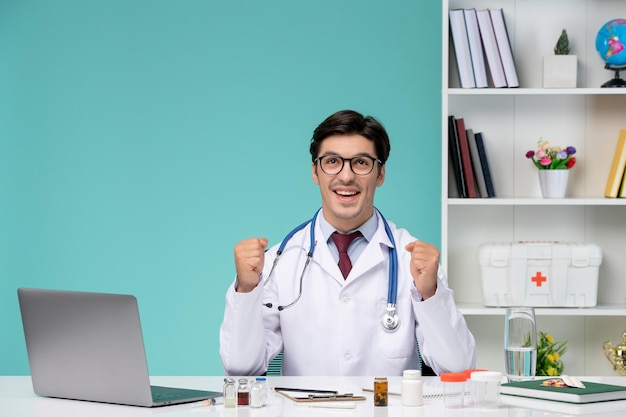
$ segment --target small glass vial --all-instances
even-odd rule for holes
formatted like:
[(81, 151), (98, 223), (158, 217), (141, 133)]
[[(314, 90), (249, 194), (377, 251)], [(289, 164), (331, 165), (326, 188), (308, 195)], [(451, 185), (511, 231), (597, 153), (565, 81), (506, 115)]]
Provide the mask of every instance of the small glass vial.
[(235, 384), (235, 380), (232, 378), (225, 378), (224, 381), (223, 391), (224, 401), (224, 408), (235, 408), (237, 401), (237, 389)]
[(374, 381), (374, 406), (388, 406), (388, 381), (386, 377), (376, 377)]
[(241, 378), (238, 385), (237, 390), (237, 406), (249, 406), (250, 393), (248, 384), (248, 380), (245, 378)]
[(263, 405), (267, 405), (268, 399), (268, 390), (267, 379), (264, 377), (257, 377), (256, 380), (259, 381), (262, 387), (262, 401)]
[(401, 386), (401, 401), (403, 406), (423, 406), (423, 383), (421, 379), (421, 371), (417, 370), (404, 370)]
[(264, 384), (264, 378), (257, 378), (251, 383), (250, 390), (250, 408), (258, 408), (263, 407), (266, 403), (266, 390)]

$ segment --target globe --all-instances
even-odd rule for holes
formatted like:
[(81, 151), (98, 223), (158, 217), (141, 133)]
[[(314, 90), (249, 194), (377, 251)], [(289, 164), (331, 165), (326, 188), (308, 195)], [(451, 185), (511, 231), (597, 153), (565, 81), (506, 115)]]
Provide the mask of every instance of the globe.
[(596, 49), (601, 57), (609, 67), (621, 67), (626, 66), (626, 52), (625, 48), (626, 40), (626, 19), (614, 19), (605, 23), (598, 32), (596, 39)]

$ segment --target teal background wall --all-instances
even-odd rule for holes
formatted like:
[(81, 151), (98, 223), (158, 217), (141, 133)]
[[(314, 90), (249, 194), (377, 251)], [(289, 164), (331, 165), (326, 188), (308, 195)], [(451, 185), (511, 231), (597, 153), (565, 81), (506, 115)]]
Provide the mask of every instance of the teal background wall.
[(16, 290), (20, 286), (126, 293), (138, 296), (150, 371), (154, 375), (222, 375), (218, 347), (225, 292), (235, 275), (231, 249), (239, 239), (263, 235), (276, 244), (292, 227), (310, 217), (320, 204), (319, 191), (311, 180), (308, 147), (313, 128), (334, 111), (349, 108), (378, 117), (388, 129), (392, 142), (386, 182), (377, 194), (377, 206), (393, 221), (424, 240), (440, 244), (440, 61), (441, 6), (438, 2), (365, 0), (267, 1), (219, 0), (1, 0), (0, 15), (0, 375), (29, 374)]

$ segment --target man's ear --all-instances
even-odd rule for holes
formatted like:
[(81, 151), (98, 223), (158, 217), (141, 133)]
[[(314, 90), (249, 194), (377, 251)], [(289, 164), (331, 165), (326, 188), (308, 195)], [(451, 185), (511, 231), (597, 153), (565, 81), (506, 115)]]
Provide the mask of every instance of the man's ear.
[(312, 164), (312, 176), (313, 180), (316, 185), (319, 185), (319, 178), (317, 172), (317, 165), (314, 161)]
[(377, 180), (377, 187), (379, 187), (383, 185), (385, 177), (385, 166), (383, 163), (380, 168)]

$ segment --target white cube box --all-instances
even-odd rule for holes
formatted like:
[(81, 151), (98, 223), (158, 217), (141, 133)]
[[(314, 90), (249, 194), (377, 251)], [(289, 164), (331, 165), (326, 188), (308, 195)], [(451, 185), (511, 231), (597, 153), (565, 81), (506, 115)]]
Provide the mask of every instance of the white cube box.
[(497, 307), (514, 306), (549, 307), (594, 307), (597, 302), (598, 271), (602, 261), (601, 247), (591, 244), (546, 242), (507, 242), (482, 244), (479, 251), (484, 305)]

